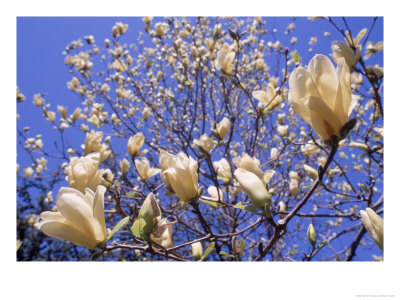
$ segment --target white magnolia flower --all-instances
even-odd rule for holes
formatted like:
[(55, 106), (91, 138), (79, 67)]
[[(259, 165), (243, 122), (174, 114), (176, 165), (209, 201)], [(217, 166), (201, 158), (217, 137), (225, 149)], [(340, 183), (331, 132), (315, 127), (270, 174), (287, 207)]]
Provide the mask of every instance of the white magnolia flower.
[(356, 102), (352, 101), (350, 83), (350, 74), (349, 69), (343, 58), (338, 59), (338, 66), (336, 70), (329, 58), (323, 55), (315, 55), (309, 63), (307, 70), (301, 67), (295, 69), (290, 76), (289, 81), (290, 93), (289, 100), (295, 112), (312, 127), (319, 137), (324, 140), (329, 140), (333, 136), (339, 137), (341, 129), (347, 122)]
[(192, 254), (195, 260), (199, 260), (202, 256), (203, 255), (203, 251), (201, 242), (196, 242), (191, 245), (192, 249)]
[(83, 193), (85, 192), (85, 188), (89, 188), (93, 191), (96, 190), (97, 186), (101, 183), (104, 170), (97, 170), (100, 162), (100, 154), (96, 152), (97, 153), (92, 153), (83, 157), (72, 157), (68, 166), (66, 169), (68, 185), (72, 188), (74, 188)]
[(214, 162), (213, 163), (214, 168), (220, 177), (225, 181), (230, 182), (232, 179), (232, 174), (230, 166), (228, 162), (225, 158), (222, 158), (221, 160)]
[(198, 165), (196, 161), (190, 156), (189, 157), (182, 152), (181, 152), (176, 155), (171, 155), (168, 157), (166, 157), (166, 161), (161, 163), (162, 166), (164, 162), (168, 167), (162, 173), (162, 177), (166, 178), (163, 180), (167, 185), (169, 184), (173, 191), (177, 194), (181, 201), (187, 202), (194, 198), (198, 197), (198, 178), (197, 171)]
[(195, 139), (194, 138), (193, 142), (199, 149), (202, 153), (206, 153), (210, 154), (211, 150), (217, 145), (217, 142), (206, 134), (203, 134), (200, 138), (199, 140)]
[(86, 189), (84, 194), (75, 189), (64, 187), (60, 189), (56, 199), (56, 203), (58, 211), (54, 212), (47, 211), (40, 214), (41, 220), (37, 227), (44, 233), (49, 236), (60, 238), (83, 246), (93, 250), (98, 246), (105, 242), (107, 234), (104, 213), (104, 195), (106, 188), (101, 185), (97, 187), (96, 193), (89, 189)]
[(140, 149), (143, 145), (145, 140), (144, 135), (140, 132), (129, 138), (128, 143), (128, 152), (131, 157), (138, 156), (144, 154), (144, 152), (139, 152)]
[(224, 138), (229, 130), (230, 124), (230, 123), (229, 119), (225, 117), (223, 120), (216, 125), (216, 131), (217, 135), (216, 135), (220, 140), (224, 139)]
[(235, 58), (235, 53), (227, 43), (224, 43), (224, 44), (221, 48), (217, 53), (217, 57), (215, 61), (215, 67), (220, 70), (224, 73), (228, 75), (231, 75), (233, 71), (234, 65), (233, 63)]
[(135, 161), (135, 165), (138, 172), (141, 178), (146, 182), (153, 176), (159, 173), (160, 173), (161, 170), (158, 168), (152, 168), (151, 169), (149, 160), (145, 157), (142, 157), (140, 160), (136, 159)]
[(361, 210), (360, 213), (362, 221), (365, 227), (375, 242), (380, 248), (382, 251), (383, 249), (383, 243), (384, 233), (383, 224), (383, 220), (375, 211), (370, 208), (366, 208), (366, 210)]
[[(358, 34), (356, 38), (352, 38), (347, 31), (346, 36), (347, 38), (345, 42), (340, 42), (334, 41), (332, 44), (333, 58), (336, 63), (339, 64), (339, 59), (343, 57), (350, 70), (357, 64), (360, 59), (361, 55), (362, 45), (359, 45), (360, 40), (363, 38), (367, 31), (367, 28), (363, 28)], [(349, 42), (355, 47), (354, 51)]]
[(103, 132), (99, 131), (97, 132), (93, 130), (91, 132), (86, 134), (85, 147), (85, 153), (86, 155), (92, 153), (92, 152), (96, 152), (100, 153), (100, 163), (107, 159), (111, 153), (111, 151), (107, 145), (105, 144), (101, 144), (101, 141), (103, 137)]
[(246, 153), (242, 153), (242, 157), (237, 157), (233, 159), (233, 162), (237, 168), (240, 168), (253, 173), (261, 180), (263, 181), (264, 180), (264, 176), (262, 171), (260, 161), (256, 158), (252, 158)]
[(282, 99), (283, 99), (282, 95), (278, 95), (276, 92), (275, 87), (270, 83), (268, 83), (267, 90), (266, 92), (261, 90), (253, 91), (252, 94), (253, 97), (258, 100), (265, 106), (269, 109), (279, 108), (279, 105)]
[(249, 196), (250, 200), (255, 207), (259, 208), (263, 208), (267, 203), (270, 205), (270, 196), (266, 189), (264, 182), (257, 176), (254, 173), (241, 168), (235, 170), (234, 175), (247, 195)]

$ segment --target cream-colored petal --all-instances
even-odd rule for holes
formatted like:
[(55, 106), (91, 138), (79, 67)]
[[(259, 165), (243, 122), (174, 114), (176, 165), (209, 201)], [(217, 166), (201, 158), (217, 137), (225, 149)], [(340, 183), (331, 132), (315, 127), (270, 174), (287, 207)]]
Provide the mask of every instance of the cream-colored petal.
[(79, 228), (94, 240), (95, 238), (94, 224), (93, 211), (93, 207), (88, 205), (88, 201), (84, 199), (85, 197), (84, 195), (75, 189), (62, 187), (59, 191), (56, 201), (58, 210), (67, 220), (70, 223), (75, 227)]
[(256, 99), (266, 104), (268, 103), (268, 100), (267, 93), (261, 90), (257, 90), (259, 91), (254, 91), (252, 92), (252, 96)]
[(351, 92), (351, 79), (350, 72), (348, 66), (345, 62), (345, 58), (340, 58), (337, 62), (337, 77), (339, 80), (338, 91), (336, 96), (336, 100), (334, 110), (335, 113), (338, 117), (342, 125), (343, 125), (347, 122), (349, 113), (349, 109), (351, 104), (352, 99)]
[(57, 219), (58, 220), (48, 220), (43, 222), (39, 224), (39, 229), (48, 236), (60, 238), (83, 246), (92, 250), (96, 248), (97, 242), (86, 235), (85, 233), (70, 225), (65, 221), (63, 222)]
[(340, 121), (333, 111), (327, 106), (325, 102), (321, 101), (321, 99), (314, 97), (309, 97), (308, 100), (307, 107), (321, 119), (327, 122), (324, 127), (328, 134), (339, 136), (340, 130), (342, 126), (341, 122)]
[(335, 69), (332, 63), (329, 58), (323, 55), (315, 55), (309, 63), (308, 67), (308, 71), (311, 75), (314, 83), (317, 87), (322, 99), (328, 106), (332, 110), (334, 109), (336, 97), (337, 92), (339, 84)]
[[(295, 97), (289, 96), (289, 102), (291, 105), (293, 109), (304, 121), (310, 125), (311, 125), (311, 113), (307, 106), (308, 97), (305, 97), (301, 99), (295, 101), (294, 98)], [(291, 92), (289, 92), (289, 95), (291, 95)]]
[(104, 212), (104, 194), (106, 190), (105, 186), (99, 185), (94, 196), (93, 211), (94, 220), (95, 226), (96, 240), (100, 242), (105, 240), (107, 236), (107, 235)]
[(291, 74), (289, 80), (289, 86), (292, 97), (294, 102), (297, 102), (306, 97), (311, 96), (320, 97), (320, 93), (314, 83), (311, 75), (308, 71), (301, 67), (295, 69)]
[(310, 124), (317, 135), (323, 140), (328, 140), (330, 139), (330, 135), (327, 131), (326, 125), (326, 121), (325, 121), (319, 117), (320, 116), (312, 112), (311, 117), (311, 124)]
[(354, 46), (358, 46), (358, 45), (361, 40), (365, 35), (367, 32), (367, 28), (363, 28), (358, 34), (354, 40)]
[(148, 177), (150, 178), (155, 175), (160, 173), (161, 171), (161, 169), (157, 168), (151, 168), (149, 171), (148, 175), (149, 175)]

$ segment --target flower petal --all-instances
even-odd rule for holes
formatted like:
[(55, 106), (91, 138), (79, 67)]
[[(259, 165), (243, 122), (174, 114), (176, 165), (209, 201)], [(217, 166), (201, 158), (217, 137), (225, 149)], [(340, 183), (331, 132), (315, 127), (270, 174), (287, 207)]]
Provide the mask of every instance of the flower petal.
[(315, 55), (309, 63), (308, 67), (308, 71), (311, 75), (314, 83), (317, 87), (322, 99), (328, 106), (332, 110), (334, 109), (335, 105), (336, 96), (338, 88), (339, 83), (334, 66), (329, 58), (323, 55)]
[(48, 236), (60, 238), (83, 246), (90, 249), (95, 249), (98, 244), (94, 241), (83, 232), (69, 223), (60, 213), (56, 212), (45, 212), (40, 215), (43, 221), (39, 223), (39, 229)]
[(95, 240), (94, 222), (93, 213), (93, 207), (88, 204), (89, 202), (83, 194), (77, 190), (72, 188), (68, 188), (62, 187), (59, 191), (56, 201), (59, 212), (75, 227), (79, 228), (89, 236), (93, 240)]
[(329, 135), (334, 135), (339, 136), (342, 125), (340, 121), (334, 112), (327, 106), (325, 102), (321, 101), (321, 99), (314, 97), (310, 96), (312, 97), (308, 97), (307, 106), (312, 112), (312, 114), (316, 114), (320, 119), (326, 121), (327, 124), (323, 124), (325, 129)]
[(95, 226), (96, 240), (100, 242), (104, 241), (106, 239), (107, 235), (105, 220), (104, 211), (104, 194), (106, 190), (105, 186), (99, 185), (94, 196), (93, 211), (94, 220)]
[(308, 71), (301, 67), (295, 69), (291, 74), (289, 79), (289, 83), (290, 91), (292, 95), (294, 101), (299, 101), (305, 97), (311, 96), (320, 97), (320, 93), (314, 83), (311, 75)]
[(334, 111), (337, 116), (342, 124), (343, 126), (347, 122), (349, 114), (350, 114), (349, 109), (351, 105), (352, 98), (351, 93), (351, 79), (350, 72), (348, 66), (345, 62), (345, 58), (341, 58), (337, 60), (337, 69), (336, 71), (339, 81), (335, 104)]

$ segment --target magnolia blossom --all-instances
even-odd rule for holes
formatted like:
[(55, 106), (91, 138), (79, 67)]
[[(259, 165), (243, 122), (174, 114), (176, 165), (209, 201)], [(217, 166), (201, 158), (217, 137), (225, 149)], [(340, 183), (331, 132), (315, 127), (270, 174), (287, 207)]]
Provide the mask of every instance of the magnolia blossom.
[(62, 187), (59, 191), (56, 200), (57, 212), (49, 212), (51, 211), (42, 212), (40, 216), (41, 220), (38, 225), (39, 229), (48, 236), (57, 237), (83, 246), (93, 250), (98, 246), (105, 242), (107, 234), (104, 213), (104, 195), (106, 188), (100, 185), (97, 189), (95, 193), (90, 189), (86, 189), (84, 194), (75, 189)]
[(223, 199), (223, 192), (218, 188), (214, 186), (209, 186), (207, 189), (208, 194), (210, 195), (213, 200), (218, 201), (222, 201)]
[[(286, 212), (287, 207), (286, 206), (284, 202), (282, 201), (280, 201), (278, 205), (278, 212)], [(281, 218), (284, 218), (286, 214), (282, 213), (280, 215)]]
[(290, 126), (286, 125), (280, 125), (277, 127), (277, 131), (279, 135), (283, 137), (287, 135), (288, 133), (288, 127)]
[(66, 107), (59, 105), (58, 104), (57, 109), (61, 116), (65, 119), (67, 117), (68, 111)]
[(140, 160), (136, 159), (135, 161), (135, 165), (138, 172), (141, 178), (146, 182), (153, 176), (159, 173), (160, 173), (161, 170), (158, 168), (152, 168), (151, 169), (149, 160), (145, 157), (142, 157)]
[(315, 142), (310, 141), (303, 145), (301, 147), (301, 152), (306, 156), (311, 156), (320, 152), (320, 150), (318, 146), (313, 143)]
[(231, 75), (233, 71), (234, 65), (233, 63), (235, 58), (235, 53), (227, 43), (224, 43), (220, 50), (217, 53), (217, 57), (215, 61), (215, 67), (220, 70), (224, 73), (228, 75)]
[(124, 174), (128, 173), (130, 166), (130, 164), (128, 160), (124, 158), (120, 162), (120, 169), (122, 174)]
[(220, 160), (212, 163), (215, 169), (218, 174), (224, 181), (229, 182), (232, 180), (232, 172), (230, 166), (228, 162), (225, 158), (223, 158)]
[[(340, 42), (334, 41), (332, 44), (333, 58), (335, 62), (339, 64), (339, 59), (343, 57), (348, 65), (349, 69), (352, 69), (358, 62), (361, 56), (362, 47), (359, 43), (366, 33), (368, 28), (364, 28), (358, 33), (357, 37), (353, 39), (347, 31), (346, 36), (346, 42)], [(349, 43), (353, 43), (352, 45), (355, 49), (354, 51)]]
[(196, 161), (190, 156), (189, 157), (182, 152), (181, 152), (176, 155), (171, 155), (161, 164), (166, 163), (168, 167), (162, 173), (162, 179), (163, 177), (167, 185), (169, 184), (172, 189), (183, 202), (187, 202), (194, 198), (198, 197), (198, 176), (197, 171), (198, 165)]
[(143, 154), (143, 152), (139, 153), (140, 148), (143, 146), (145, 139), (142, 133), (140, 132), (129, 138), (128, 143), (128, 152), (131, 157), (139, 156), (139, 155)]
[(369, 41), (366, 46), (366, 55), (364, 57), (365, 60), (369, 59), (371, 55), (372, 55), (383, 49), (383, 45), (384, 45), (382, 41), (375, 44), (373, 42)]
[(309, 63), (307, 70), (301, 67), (295, 69), (291, 74), (289, 80), (289, 85), (290, 89), (289, 100), (295, 112), (312, 127), (319, 137), (324, 140), (330, 140), (332, 136), (340, 137), (340, 131), (347, 122), (356, 102), (352, 101), (350, 83), (350, 74), (349, 69), (345, 62), (344, 58), (338, 59), (338, 66), (336, 70), (328, 57), (321, 55), (315, 55)]
[(223, 120), (216, 125), (216, 130), (212, 133), (220, 140), (224, 139), (224, 138), (229, 130), (230, 124), (230, 123), (229, 119), (225, 117)]
[(316, 180), (318, 178), (318, 174), (317, 170), (316, 170), (308, 165), (304, 164), (303, 166), (305, 171), (306, 171), (307, 174), (312, 180)]
[(91, 132), (86, 134), (85, 147), (85, 155), (89, 154), (93, 152), (99, 152), (100, 154), (100, 163), (107, 159), (111, 153), (111, 151), (107, 145), (103, 144), (101, 144), (101, 141), (103, 137), (103, 132), (99, 131), (99, 132), (92, 130)]
[(310, 224), (307, 231), (307, 236), (310, 243), (310, 244), (314, 246), (316, 243), (316, 235), (314, 227), (312, 224)]
[(102, 180), (103, 170), (97, 170), (100, 162), (100, 154), (96, 152), (79, 158), (77, 157), (72, 157), (68, 166), (66, 169), (68, 185), (72, 188), (74, 188), (83, 193), (85, 192), (85, 188), (88, 188), (94, 191), (101, 182)]
[(159, 37), (163, 37), (168, 30), (169, 27), (167, 23), (163, 22), (159, 22), (154, 25), (154, 27), (156, 32)]
[(366, 208), (366, 210), (361, 210), (360, 213), (362, 221), (362, 222), (372, 238), (375, 242), (380, 248), (382, 251), (383, 249), (383, 241), (384, 233), (383, 224), (383, 220), (375, 211), (370, 208)]
[(233, 159), (233, 162), (237, 168), (240, 168), (253, 173), (261, 180), (263, 181), (264, 180), (260, 162), (257, 158), (251, 158), (248, 154), (244, 153), (243, 152), (241, 157), (237, 157)]
[(191, 245), (192, 249), (192, 254), (195, 260), (199, 260), (202, 256), (203, 255), (203, 251), (201, 242), (196, 242)]
[(289, 187), (290, 192), (295, 198), (298, 194), (298, 190), (299, 182), (300, 178), (297, 172), (293, 171), (292, 171), (288, 173), (290, 178)]
[(270, 200), (271, 202), (270, 196), (266, 189), (264, 182), (255, 174), (242, 168), (238, 168), (234, 173), (235, 178), (238, 180), (241, 186), (245, 192), (249, 197), (253, 205), (258, 208), (263, 208), (266, 204), (270, 205)]
[(199, 140), (195, 139), (194, 138), (193, 142), (199, 149), (202, 153), (210, 153), (210, 152), (217, 144), (217, 142), (206, 134), (203, 134), (200, 138)]
[(268, 108), (271, 109), (278, 108), (280, 103), (283, 98), (282, 95), (276, 93), (276, 91), (274, 87), (271, 83), (268, 83), (267, 88), (267, 92), (261, 90), (253, 91), (252, 94), (253, 97), (258, 100), (264, 105)]

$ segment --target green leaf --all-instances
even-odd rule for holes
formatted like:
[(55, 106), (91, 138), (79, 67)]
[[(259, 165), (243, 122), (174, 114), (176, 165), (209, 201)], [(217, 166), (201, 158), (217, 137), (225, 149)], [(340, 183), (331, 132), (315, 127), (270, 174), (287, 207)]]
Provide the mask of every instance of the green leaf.
[(328, 241), (323, 241), (318, 245), (318, 248), (324, 247), (323, 246), (328, 244)]
[(129, 224), (129, 217), (126, 217), (124, 218), (118, 222), (110, 233), (107, 237), (107, 241), (111, 239), (115, 233), (122, 229), (124, 227)]
[(211, 242), (201, 258), (200, 259), (199, 261), (204, 261), (205, 258), (211, 253), (215, 246), (215, 242)]
[(300, 57), (298, 52), (296, 51), (298, 50), (295, 50), (291, 52), (292, 60), (293, 62), (298, 63), (301, 61), (301, 57)]
[(289, 253), (290, 255), (294, 255), (297, 254), (298, 250), (296, 249), (292, 250), (290, 250)]
[(139, 238), (143, 238), (144, 230), (143, 230), (146, 225), (146, 221), (144, 219), (140, 218), (139, 218), (135, 220), (135, 221), (130, 229), (135, 237)]
[(240, 202), (239, 202), (232, 207), (240, 209), (245, 210), (246, 210), (253, 213), (254, 214), (260, 215), (259, 214), (258, 212), (257, 214), (257, 210), (255, 206), (253, 205), (247, 205), (247, 206), (243, 204)]
[(201, 203), (202, 201), (203, 203), (213, 207), (218, 208), (219, 206), (220, 205), (216, 202), (215, 201), (211, 201), (200, 199)]
[(126, 192), (125, 195), (129, 197), (135, 197), (138, 195), (136, 193), (128, 192)]
[(239, 247), (243, 254), (245, 247), (245, 240), (243, 239), (241, 239), (239, 243)]
[(229, 256), (227, 257), (235, 258), (235, 256), (224, 251), (220, 251), (219, 253), (220, 255)]

